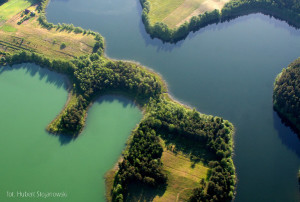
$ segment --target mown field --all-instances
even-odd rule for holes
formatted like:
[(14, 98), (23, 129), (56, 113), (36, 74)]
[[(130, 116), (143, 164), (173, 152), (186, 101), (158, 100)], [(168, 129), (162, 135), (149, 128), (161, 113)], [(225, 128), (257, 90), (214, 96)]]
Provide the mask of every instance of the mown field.
[(231, 0), (148, 0), (150, 4), (150, 8), (149, 17), (152, 24), (158, 22), (162, 22), (168, 25), (169, 27), (174, 28), (179, 26), (192, 17), (203, 13), (207, 11), (211, 11), (215, 9), (222, 9), (225, 3), (229, 2)]
[(161, 197), (157, 196), (153, 201), (187, 201), (191, 195), (192, 190), (197, 187), (199, 187), (199, 183), (201, 179), (205, 179), (207, 172), (208, 168), (199, 163), (194, 164), (190, 159), (185, 156), (181, 154), (176, 154), (171, 151), (167, 150), (163, 152), (162, 161), (164, 170), (168, 176), (168, 185), (165, 192)]
[(0, 7), (0, 21), (4, 21), (9, 19), (18, 13), (34, 4), (34, 0), (11, 0), (7, 2)]
[[(73, 58), (78, 56), (92, 53), (93, 47), (95, 43), (94, 36), (85, 34), (76, 34), (73, 32), (68, 32), (54, 29), (48, 30), (41, 27), (38, 21), (38, 14), (34, 0), (11, 0), (1, 6), (0, 7), (0, 51), (10, 52), (12, 53), (16, 51), (25, 50), (44, 54), (46, 56), (53, 58)], [(35, 12), (36, 16), (30, 16), (31, 14), (24, 15), (24, 10), (26, 9)], [(20, 22), (26, 15), (31, 17), (19, 25), (18, 22)], [(63, 44), (67, 45), (64, 47), (61, 45)]]

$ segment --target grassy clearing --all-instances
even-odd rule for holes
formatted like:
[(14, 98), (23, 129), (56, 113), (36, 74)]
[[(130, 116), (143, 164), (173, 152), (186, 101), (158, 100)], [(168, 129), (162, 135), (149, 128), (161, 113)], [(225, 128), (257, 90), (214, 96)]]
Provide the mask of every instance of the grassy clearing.
[(154, 199), (154, 201), (162, 202), (165, 201), (176, 201), (180, 198), (181, 199), (188, 199), (191, 195), (193, 188), (199, 187), (199, 183), (201, 179), (205, 179), (207, 175), (208, 167), (205, 166), (202, 161), (193, 161), (193, 154), (181, 149), (184, 148), (178, 144), (176, 144), (172, 141), (166, 139), (161, 141), (164, 148), (164, 151), (161, 159), (163, 164), (163, 168), (164, 172), (168, 174), (168, 184), (163, 195), (159, 196), (158, 194)]
[(0, 21), (3, 20), (7, 20), (14, 16), (23, 10), (31, 6), (36, 1), (32, 0), (11, 0), (7, 2), (0, 7)]
[(161, 196), (156, 196), (153, 201), (177, 201), (177, 198), (187, 199), (191, 196), (191, 192), (194, 188), (199, 187), (199, 183), (201, 179), (206, 178), (206, 173), (207, 175), (208, 168), (204, 166), (200, 162), (195, 164), (187, 157), (181, 154), (176, 154), (173, 152), (168, 150), (164, 150), (162, 158), (163, 166), (164, 171), (168, 174), (168, 185), (163, 195)]
[(207, 11), (212, 11), (215, 9), (221, 10), (225, 4), (231, 0), (161, 0), (163, 1), (155, 0), (148, 0), (150, 3), (150, 7), (149, 18), (152, 24), (154, 24), (157, 22), (163, 22), (169, 26), (170, 28), (174, 28), (179, 26), (190, 19), (192, 16), (196, 16), (203, 13)]
[(0, 30), (3, 30), (5, 32), (16, 32), (17, 30), (18, 29), (10, 25), (6, 24), (4, 24), (1, 28), (0, 26)]
[[(37, 17), (33, 18), (33, 19), (26, 21), (21, 25), (17, 25), (19, 17), (12, 20), (7, 21), (0, 29), (0, 50), (8, 52), (14, 52), (20, 50), (24, 50), (36, 52), (41, 53), (48, 57), (55, 58), (73, 58), (82, 55), (88, 54), (92, 52), (93, 46), (95, 42), (94, 37), (90, 35), (86, 35), (64, 32), (55, 31), (55, 28), (49, 31), (38, 26)], [(61, 49), (61, 43), (66, 43), (66, 48)]]
[(185, 0), (148, 0), (150, 4), (150, 11), (149, 16), (151, 23), (160, 22), (170, 14), (183, 3), (184, 3)]
[(200, 5), (206, 0), (187, 0), (185, 1), (171, 13), (163, 19), (163, 22), (170, 26), (170, 27), (174, 27), (183, 20), (185, 19), (198, 8), (200, 7)]
[[(174, 142), (170, 143), (170, 141), (161, 140), (161, 144), (164, 146), (164, 151), (161, 159), (163, 164), (163, 171), (167, 174), (168, 178), (167, 186), (156, 189), (151, 188), (140, 184), (130, 185), (129, 190), (128, 201), (147, 201), (164, 202), (187, 201), (191, 195), (194, 188), (200, 187), (199, 186), (201, 179), (206, 179), (207, 175), (208, 168), (200, 161), (194, 161), (192, 156), (195, 152), (193, 154), (189, 153), (184, 150), (180, 151), (183, 145), (176, 145)], [(194, 147), (192, 144), (192, 148)]]
[[(61, 58), (65, 59), (77, 57), (83, 55), (92, 53), (93, 47), (95, 43), (94, 36), (90, 35), (76, 34), (74, 32), (58, 31), (54, 29), (50, 30), (45, 29), (40, 26), (37, 20), (39, 16), (38, 15), (30, 19), (25, 21), (20, 25), (16, 24), (22, 19), (22, 11), (26, 9), (26, 8), (32, 11), (36, 10), (37, 5), (33, 5), (34, 0), (11, 0), (1, 6), (0, 7), (0, 15), (7, 20), (0, 22), (0, 51), (4, 51), (12, 53), (23, 50), (40, 53), (51, 58)], [(63, 43), (67, 44), (65, 48), (61, 50), (61, 44)]]

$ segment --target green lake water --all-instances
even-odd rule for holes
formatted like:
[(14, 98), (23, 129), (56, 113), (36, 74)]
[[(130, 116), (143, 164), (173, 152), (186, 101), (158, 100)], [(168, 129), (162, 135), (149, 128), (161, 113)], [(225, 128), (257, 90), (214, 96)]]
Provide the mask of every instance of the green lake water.
[(243, 202), (264, 201), (281, 201), (286, 202), (300, 201), (297, 173), (300, 165), (300, 142), (296, 135), (287, 127), (283, 125), (277, 115), (272, 108), (272, 101), (273, 83), (278, 73), (291, 62), (300, 56), (300, 31), (290, 27), (286, 23), (261, 14), (254, 14), (237, 18), (231, 21), (209, 26), (189, 35), (186, 39), (175, 44), (168, 44), (156, 39), (151, 39), (145, 30), (141, 20), (141, 7), (138, 0), (51, 0), (47, 10), (47, 17), (50, 22), (57, 23), (69, 23), (99, 32), (106, 38), (106, 54), (110, 57), (119, 59), (134, 60), (159, 72), (167, 82), (171, 94), (179, 100), (196, 108), (203, 113), (221, 116), (233, 123), (236, 127), (234, 160), (238, 179), (236, 201)]
[[(63, 107), (67, 99), (67, 94), (64, 77), (32, 64), (15, 65), (14, 68), (0, 67), (0, 126), (1, 130), (0, 153), (1, 166), (0, 171), (0, 201), (60, 201), (105, 201), (104, 194), (104, 175), (116, 162), (124, 148), (127, 139), (131, 131), (140, 120), (142, 115), (139, 109), (130, 101), (122, 97), (114, 96), (103, 96), (96, 101), (89, 111), (87, 121), (87, 125), (83, 132), (77, 139), (73, 140), (67, 138), (50, 135), (45, 131), (46, 126), (53, 120)], [(68, 196), (60, 198), (56, 197), (43, 198), (38, 195), (39, 191), (43, 193), (53, 192), (58, 193), (64, 193)], [(36, 192), (30, 197), (21, 197), (18, 192), (22, 194)], [(8, 197), (8, 193), (14, 192), (14, 197)]]

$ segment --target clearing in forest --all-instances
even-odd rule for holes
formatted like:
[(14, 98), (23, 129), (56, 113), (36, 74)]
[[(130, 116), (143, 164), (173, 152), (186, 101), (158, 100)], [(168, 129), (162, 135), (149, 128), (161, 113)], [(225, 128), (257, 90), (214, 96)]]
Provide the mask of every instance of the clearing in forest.
[[(207, 177), (208, 167), (204, 165), (202, 161), (198, 159), (193, 160), (192, 156), (196, 157), (205, 158), (205, 159), (210, 158), (208, 153), (204, 154), (202, 153), (206, 153), (201, 149), (197, 149), (195, 145), (192, 145), (191, 141), (187, 141), (188, 144), (180, 144), (178, 143), (183, 139), (169, 139), (161, 140), (164, 150), (161, 158), (163, 165), (163, 172), (167, 174), (168, 179), (166, 187), (155, 190), (145, 186), (141, 185), (135, 185), (130, 187), (128, 201), (144, 201), (165, 202), (188, 201), (189, 197), (192, 195), (193, 189), (199, 187), (202, 179), (206, 180)], [(202, 157), (198, 153), (198, 152), (203, 154)], [(191, 147), (187, 148), (189, 144)]]
[(150, 10), (149, 14), (150, 22), (153, 24), (157, 22), (162, 22), (166, 24), (171, 28), (178, 27), (185, 22), (190, 20), (194, 16), (205, 13), (207, 11), (212, 11), (216, 9), (221, 10), (227, 2), (231, 0), (148, 0), (150, 4)]

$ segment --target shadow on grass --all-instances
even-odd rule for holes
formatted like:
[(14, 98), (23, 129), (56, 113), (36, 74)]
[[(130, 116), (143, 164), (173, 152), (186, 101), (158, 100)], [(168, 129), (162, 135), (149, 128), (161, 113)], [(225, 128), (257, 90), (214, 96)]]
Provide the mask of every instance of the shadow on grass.
[(128, 194), (125, 201), (129, 202), (144, 201), (153, 201), (153, 200), (156, 196), (161, 197), (165, 193), (167, 186), (167, 184), (165, 184), (157, 188), (155, 188), (145, 185), (141, 183), (136, 183), (134, 184), (130, 184), (128, 188)]
[(206, 143), (199, 140), (189, 139), (185, 137), (180, 134), (172, 134), (165, 132), (160, 131), (160, 136), (165, 142), (166, 147), (167, 149), (172, 151), (175, 155), (179, 152), (182, 152), (184, 156), (189, 156), (191, 162), (192, 162), (191, 166), (193, 169), (197, 163), (201, 162), (205, 165), (206, 165), (211, 161), (216, 159), (216, 157), (213, 153), (209, 152), (205, 145)]

